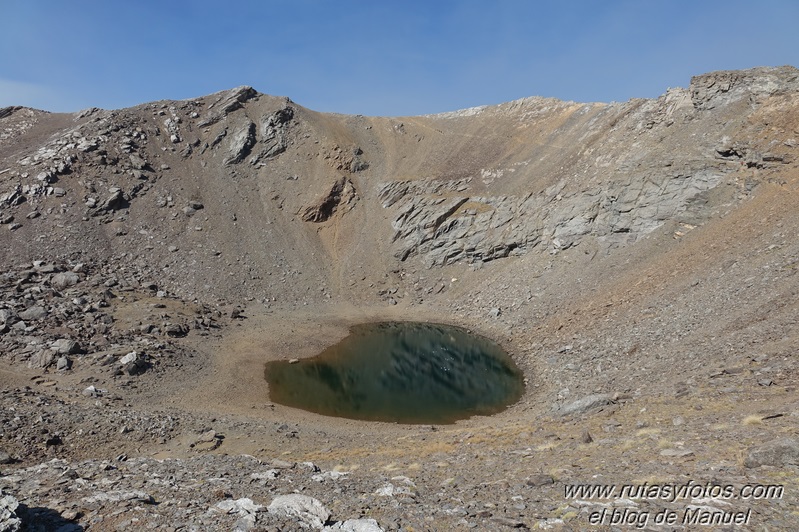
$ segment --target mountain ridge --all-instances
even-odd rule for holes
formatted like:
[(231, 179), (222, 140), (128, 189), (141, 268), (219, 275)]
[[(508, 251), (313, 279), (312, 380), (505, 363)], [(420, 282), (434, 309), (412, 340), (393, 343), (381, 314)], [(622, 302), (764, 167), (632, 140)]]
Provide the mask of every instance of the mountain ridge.
[[(28, 506), (59, 507), (83, 527), (93, 511), (113, 529), (115, 503), (84, 502), (77, 488), (89, 469), (98, 479), (145, 491), (166, 504), (137, 510), (148, 523), (177, 520), (177, 498), (145, 471), (126, 470), (134, 485), (111, 479), (100, 459), (125, 454), (165, 478), (168, 458), (183, 481), (174, 488), (196, 504), (184, 519), (196, 526), (232, 527), (237, 516), (209, 510), (219, 501), (188, 486), (188, 462), (229, 475), (228, 494), (262, 504), (293, 489), (290, 483), (255, 480), (236, 469), (251, 460), (224, 456), (252, 455), (263, 464), (282, 458), (295, 467), (285, 474), (341, 517), (373, 515), (383, 528), (442, 526), (449, 529), (507, 526), (584, 528), (591, 503), (563, 499), (564, 485), (603, 479), (624, 484), (649, 479), (799, 485), (796, 396), (799, 238), (799, 159), (799, 71), (792, 66), (706, 73), (654, 99), (585, 104), (533, 97), (472, 110), (411, 117), (375, 117), (321, 113), (244, 86), (189, 100), (154, 102), (119, 110), (90, 109), (68, 115), (12, 107), (0, 110), (0, 373), (2, 408), (18, 413), (1, 419), (0, 448), (18, 461), (9, 469), (29, 486)], [(500, 342), (526, 376), (524, 397), (501, 414), (430, 428), (327, 418), (270, 403), (263, 375), (265, 361), (312, 356), (345, 336), (353, 324), (384, 320), (451, 322)], [(795, 523), (796, 501), (785, 499), (753, 502), (759, 525), (788, 530)], [(53, 467), (40, 465), (55, 456), (83, 474), (60, 503)], [(351, 484), (310, 480), (299, 472), (307, 460), (331, 472), (351, 470)], [(386, 484), (410, 486), (390, 475), (402, 475), (415, 484), (408, 495), (376, 495)], [(262, 510), (248, 511), (253, 523), (296, 528)], [(91, 420), (98, 428), (89, 434), (77, 420)], [(660, 501), (638, 509), (662, 510)], [(4, 494), (15, 486), (1, 477)]]

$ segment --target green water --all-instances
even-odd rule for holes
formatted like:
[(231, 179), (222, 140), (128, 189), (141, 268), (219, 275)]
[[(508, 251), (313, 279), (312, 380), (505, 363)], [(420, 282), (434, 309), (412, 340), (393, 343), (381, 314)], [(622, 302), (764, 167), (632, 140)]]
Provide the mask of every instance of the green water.
[(368, 420), (407, 423), (449, 423), (475, 415), (487, 415), (499, 412), (520, 398), (524, 389), (522, 373), (498, 344), (454, 326), (406, 322), (390, 322), (359, 325), (352, 328), (349, 336), (314, 357), (291, 364), (286, 360), (267, 363), (265, 373), (272, 402), (331, 416)]

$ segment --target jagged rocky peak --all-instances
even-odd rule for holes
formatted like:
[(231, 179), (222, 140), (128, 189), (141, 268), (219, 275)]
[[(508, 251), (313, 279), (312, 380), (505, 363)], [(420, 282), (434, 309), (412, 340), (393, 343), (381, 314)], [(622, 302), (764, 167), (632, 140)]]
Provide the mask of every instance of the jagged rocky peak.
[(756, 103), (766, 97), (781, 92), (796, 92), (799, 88), (799, 69), (792, 66), (762, 67), (746, 70), (716, 71), (692, 77), (689, 88), (694, 105), (699, 109), (711, 109), (721, 104), (728, 104), (743, 97), (752, 98), (752, 103)]

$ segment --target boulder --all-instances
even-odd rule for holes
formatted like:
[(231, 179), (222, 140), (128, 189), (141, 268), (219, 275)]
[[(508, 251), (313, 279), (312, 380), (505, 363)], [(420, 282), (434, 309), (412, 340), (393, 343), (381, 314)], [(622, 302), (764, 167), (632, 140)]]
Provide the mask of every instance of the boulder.
[(382, 532), (385, 530), (380, 527), (376, 520), (365, 518), (363, 519), (352, 519), (337, 523), (331, 526), (324, 527), (324, 530), (348, 532)]
[(783, 438), (777, 440), (771, 441), (761, 445), (755, 446), (749, 449), (744, 465), (749, 468), (755, 468), (763, 465), (776, 466), (783, 466), (790, 465), (799, 466), (799, 440), (792, 438)]
[(121, 367), (121, 371), (128, 375), (138, 375), (146, 371), (148, 364), (146, 355), (137, 351), (133, 351), (120, 358), (119, 363)]
[(70, 271), (71, 272), (62, 272), (54, 275), (50, 282), (51, 286), (57, 290), (62, 290), (69, 287), (73, 286), (79, 282), (80, 278), (78, 274)]
[(608, 405), (614, 402), (611, 394), (593, 394), (567, 404), (560, 408), (560, 414), (565, 416), (570, 415), (581, 414), (593, 409)]
[(66, 338), (62, 338), (55, 341), (51, 344), (51, 348), (57, 353), (63, 355), (75, 354), (80, 352), (80, 348), (79, 344), (75, 341), (71, 339)]
[(22, 520), (16, 515), (16, 511), (19, 506), (19, 501), (10, 495), (2, 495), (0, 498), (0, 532), (16, 532), (22, 529)]
[(99, 206), (99, 211), (110, 211), (124, 208), (127, 206), (127, 202), (121, 189), (115, 187), (110, 190), (109, 194)]
[(263, 510), (263, 506), (256, 504), (249, 498), (242, 498), (235, 500), (224, 500), (216, 504), (216, 508), (226, 513), (247, 513), (252, 514)]
[(19, 320), (17, 313), (12, 309), (0, 309), (0, 323), (12, 324)]
[(298, 519), (302, 524), (317, 529), (322, 529), (330, 517), (330, 513), (322, 504), (319, 500), (305, 495), (297, 494), (290, 494), (276, 497), (268, 507), (268, 512), (275, 515), (289, 517)]
[(28, 361), (28, 368), (46, 368), (50, 366), (54, 363), (55, 359), (55, 352), (46, 348), (45, 350), (41, 350), (32, 356)]
[(148, 493), (138, 490), (133, 490), (129, 491), (119, 491), (99, 492), (91, 496), (83, 497), (82, 501), (87, 504), (108, 502), (112, 503), (116, 503), (128, 501), (136, 503), (155, 504), (155, 499)]
[(19, 313), (18, 317), (22, 320), (41, 320), (47, 316), (48, 312), (44, 307), (38, 306), (33, 306)]

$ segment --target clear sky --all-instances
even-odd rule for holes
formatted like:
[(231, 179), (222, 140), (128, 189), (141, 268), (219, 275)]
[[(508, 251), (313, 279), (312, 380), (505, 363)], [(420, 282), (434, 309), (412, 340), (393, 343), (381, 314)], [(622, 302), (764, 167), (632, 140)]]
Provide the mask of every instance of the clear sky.
[(527, 96), (548, 96), (577, 101), (623, 101), (635, 97), (656, 97), (670, 87), (687, 86), (691, 76), (715, 70), (799, 64), (799, 1), (795, 0), (237, 0), (0, 0), (0, 106), (25, 105), (53, 111), (74, 111), (92, 106), (114, 109), (155, 100), (192, 98), (240, 85), (250, 85), (264, 93), (288, 97), (302, 105), (319, 111), (390, 116), (433, 113), (508, 101)]

